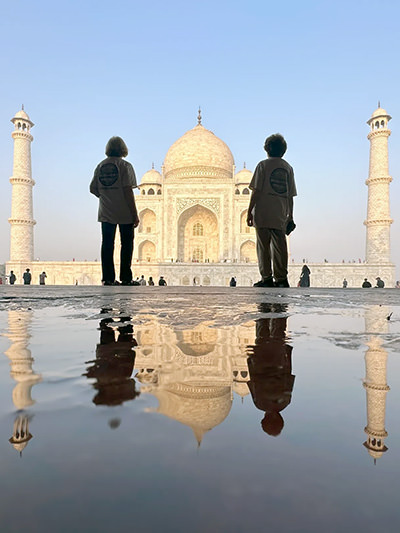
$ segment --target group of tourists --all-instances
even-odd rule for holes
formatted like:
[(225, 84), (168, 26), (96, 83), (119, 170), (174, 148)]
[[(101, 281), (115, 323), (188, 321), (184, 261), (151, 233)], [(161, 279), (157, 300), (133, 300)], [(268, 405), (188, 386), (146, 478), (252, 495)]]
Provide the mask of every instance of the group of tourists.
[[(23, 284), (26, 285), (30, 285), (32, 280), (32, 275), (29, 268), (27, 268), (25, 272), (23, 274)], [(11, 270), (9, 276), (9, 283), (10, 285), (14, 285), (17, 279), (17, 278), (13, 270)], [(46, 272), (43, 271), (39, 276), (39, 284), (41, 285), (45, 285), (45, 281), (47, 277)]]

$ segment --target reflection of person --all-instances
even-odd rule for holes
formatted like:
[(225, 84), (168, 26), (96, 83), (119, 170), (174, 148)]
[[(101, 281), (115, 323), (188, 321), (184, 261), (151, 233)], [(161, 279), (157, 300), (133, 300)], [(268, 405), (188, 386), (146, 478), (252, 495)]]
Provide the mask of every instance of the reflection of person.
[(23, 275), (23, 280), (25, 285), (29, 285), (31, 282), (31, 278), (32, 278), (29, 267), (27, 268)]
[(10, 272), (9, 278), (9, 282), (12, 286), (15, 283), (16, 279), (16, 277), (12, 269)]
[(288, 258), (286, 235), (286, 229), (289, 221), (293, 224), (293, 197), (297, 194), (292, 167), (282, 158), (286, 151), (287, 146), (284, 138), (279, 133), (266, 138), (264, 148), (268, 154), (268, 158), (258, 163), (249, 186), (252, 192), (247, 215), (247, 225), (255, 227), (257, 238), (257, 252), (259, 268), (262, 279), (253, 285), (260, 287), (289, 287), (287, 276)]
[(302, 268), (302, 269), (299, 282), (299, 286), (302, 287), (310, 287), (310, 274), (311, 272), (309, 268), (305, 263)]
[[(249, 349), (248, 365), (250, 378), (248, 385), (255, 406), (266, 413), (261, 423), (264, 432), (272, 436), (279, 436), (285, 424), (280, 412), (290, 404), (295, 377), (292, 373), (292, 366), (291, 357), (293, 348), (286, 343), (286, 337), (287, 317), (271, 317), (256, 320), (256, 344)], [(281, 306), (270, 307), (262, 303), (259, 309), (263, 312), (281, 312), (285, 309)]]
[(106, 318), (100, 321), (100, 341), (96, 348), (96, 360), (87, 362), (94, 364), (87, 369), (85, 375), (89, 378), (97, 379), (93, 386), (98, 391), (92, 401), (97, 405), (107, 405), (112, 406), (121, 404), (126, 401), (136, 398), (140, 393), (135, 390), (135, 381), (131, 376), (134, 368), (135, 354), (134, 347), (138, 344), (133, 336), (133, 325), (125, 323), (130, 320), (130, 317), (121, 317), (117, 319), (111, 318)]
[(101, 249), (102, 269), (102, 280), (105, 285), (115, 285), (115, 273), (113, 256), (116, 227), (119, 226), (121, 241), (120, 264), (120, 282), (125, 285), (131, 284), (132, 280), (131, 264), (133, 251), (134, 229), (139, 224), (139, 220), (132, 189), (137, 187), (135, 172), (131, 164), (121, 158), (128, 156), (128, 150), (124, 141), (119, 137), (112, 137), (108, 142), (105, 150), (107, 157), (96, 168), (90, 186), (90, 192), (99, 198), (98, 220), (102, 226), (102, 245)]

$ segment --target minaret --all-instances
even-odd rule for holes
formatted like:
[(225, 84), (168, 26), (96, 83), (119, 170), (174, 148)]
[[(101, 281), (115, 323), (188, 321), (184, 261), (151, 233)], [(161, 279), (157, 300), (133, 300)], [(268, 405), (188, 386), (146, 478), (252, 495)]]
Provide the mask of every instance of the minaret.
[(367, 219), (364, 223), (367, 229), (366, 248), (366, 262), (372, 264), (390, 263), (390, 226), (393, 221), (390, 217), (389, 185), (392, 180), (389, 174), (388, 155), (388, 138), (392, 132), (388, 127), (388, 123), (391, 118), (384, 109), (380, 108), (380, 103), (378, 103), (378, 107), (367, 122), (370, 127), (368, 138), (370, 142), (370, 153), (369, 176), (366, 182), (368, 189)]
[[(387, 449), (384, 440), (388, 434), (385, 428), (386, 396), (390, 388), (387, 384), (387, 351), (383, 348), (381, 339), (379, 334), (387, 333), (389, 322), (386, 318), (389, 313), (389, 308), (381, 306), (374, 306), (366, 310), (365, 321), (366, 333), (371, 335), (367, 343), (368, 349), (365, 355), (366, 376), (363, 385), (366, 391), (367, 407), (367, 426), (363, 429), (367, 435), (367, 440), (364, 444), (375, 463)], [(372, 335), (375, 333), (379, 335)]]
[(9, 221), (11, 225), (10, 252), (10, 261), (17, 261), (30, 262), (34, 259), (33, 236), (33, 227), (36, 223), (33, 218), (33, 206), (32, 189), (35, 183), (32, 178), (31, 167), (31, 143), (34, 139), (29, 130), (34, 126), (22, 106), (22, 110), (18, 112), (11, 120), (15, 127), (12, 136), (14, 140), (14, 151), (13, 174), (10, 180), (12, 187), (12, 194), (11, 217)]

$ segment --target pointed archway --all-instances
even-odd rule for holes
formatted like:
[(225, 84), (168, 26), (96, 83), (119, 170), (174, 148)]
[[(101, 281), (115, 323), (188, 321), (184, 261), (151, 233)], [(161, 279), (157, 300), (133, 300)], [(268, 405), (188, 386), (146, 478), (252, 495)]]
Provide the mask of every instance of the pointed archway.
[(183, 212), (179, 218), (178, 223), (178, 260), (188, 262), (219, 262), (219, 240), (218, 221), (216, 215), (210, 210), (198, 204)]

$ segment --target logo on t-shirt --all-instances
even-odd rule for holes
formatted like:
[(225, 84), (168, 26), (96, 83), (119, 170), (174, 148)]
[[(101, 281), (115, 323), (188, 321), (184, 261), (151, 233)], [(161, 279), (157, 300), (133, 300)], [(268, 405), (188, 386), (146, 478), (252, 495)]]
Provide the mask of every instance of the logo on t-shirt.
[(278, 168), (273, 170), (270, 176), (270, 184), (273, 190), (278, 194), (282, 194), (287, 193), (288, 171), (282, 168)]
[(111, 163), (106, 163), (100, 167), (99, 176), (99, 180), (102, 185), (106, 187), (110, 187), (118, 180), (119, 174), (118, 168), (115, 164)]

